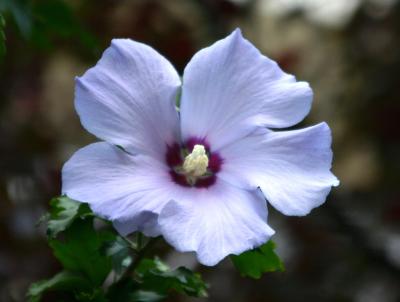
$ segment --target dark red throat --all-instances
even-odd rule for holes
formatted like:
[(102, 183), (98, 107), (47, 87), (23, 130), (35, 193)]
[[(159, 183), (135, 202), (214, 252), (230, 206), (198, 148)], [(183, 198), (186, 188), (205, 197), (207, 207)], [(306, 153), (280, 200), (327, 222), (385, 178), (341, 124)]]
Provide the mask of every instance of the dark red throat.
[[(166, 158), (166, 162), (170, 168), (170, 172), (169, 173), (173, 181), (178, 184), (187, 187), (206, 188), (212, 185), (216, 182), (216, 175), (220, 170), (223, 163), (223, 160), (217, 152), (210, 152), (210, 146), (205, 139), (194, 138), (190, 138), (182, 146), (177, 143), (167, 146)], [(197, 179), (197, 181), (193, 185), (188, 182), (185, 175), (180, 173), (176, 172), (177, 168), (183, 166), (184, 159), (182, 150), (186, 150), (190, 153), (193, 149), (196, 144), (200, 144), (204, 146), (209, 158), (209, 162), (208, 169), (211, 173), (211, 175), (205, 176)]]

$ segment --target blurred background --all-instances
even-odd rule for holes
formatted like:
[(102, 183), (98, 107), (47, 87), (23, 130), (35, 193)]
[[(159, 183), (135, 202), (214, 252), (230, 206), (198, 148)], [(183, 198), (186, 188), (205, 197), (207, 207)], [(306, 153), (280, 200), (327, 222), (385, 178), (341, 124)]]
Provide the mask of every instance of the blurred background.
[[(0, 0), (0, 12), (5, 20), (6, 54), (0, 63), (0, 301), (23, 301), (29, 283), (52, 276), (60, 268), (47, 245), (44, 229), (37, 225), (38, 219), (47, 211), (49, 198), (60, 193), (60, 168), (73, 152), (96, 139), (83, 129), (73, 108), (74, 78), (96, 62), (113, 37), (128, 37), (151, 45), (169, 59), (180, 73), (195, 52), (230, 33), (236, 27), (265, 54), (278, 61), (283, 69), (310, 83), (316, 93), (311, 114), (299, 127), (326, 120), (333, 130), (334, 172), (341, 181), (341, 185), (333, 190), (325, 204), (304, 218), (286, 217), (270, 209), (270, 224), (277, 232), (274, 238), (286, 267), (286, 272), (265, 274), (260, 280), (242, 279), (227, 259), (212, 269), (198, 266), (192, 254), (179, 254), (160, 246), (167, 261), (174, 266), (183, 264), (202, 272), (204, 279), (210, 283), (210, 301), (318, 301), (393, 302), (400, 301), (400, 94), (400, 3), (395, 0), (162, 0)], [(174, 301), (187, 301), (191, 299), (174, 297)]]

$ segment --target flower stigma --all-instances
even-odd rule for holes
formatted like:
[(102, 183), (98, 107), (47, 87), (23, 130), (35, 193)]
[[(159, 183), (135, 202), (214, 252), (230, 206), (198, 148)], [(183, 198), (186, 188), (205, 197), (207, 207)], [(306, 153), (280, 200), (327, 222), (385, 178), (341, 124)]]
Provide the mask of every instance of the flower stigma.
[(209, 162), (208, 156), (207, 156), (205, 148), (203, 145), (196, 144), (193, 149), (191, 153), (185, 157), (183, 165), (183, 170), (187, 177), (194, 178), (193, 180), (195, 180), (195, 178), (200, 177), (206, 174)]
[(191, 138), (181, 145), (176, 143), (167, 146), (166, 159), (166, 164), (170, 167), (169, 174), (173, 182), (186, 187), (206, 188), (214, 184), (216, 180), (216, 175), (220, 170), (223, 161), (219, 154), (215, 152), (214, 153), (209, 151), (209, 146), (207, 142), (201, 143), (205, 140), (200, 140), (195, 138)]

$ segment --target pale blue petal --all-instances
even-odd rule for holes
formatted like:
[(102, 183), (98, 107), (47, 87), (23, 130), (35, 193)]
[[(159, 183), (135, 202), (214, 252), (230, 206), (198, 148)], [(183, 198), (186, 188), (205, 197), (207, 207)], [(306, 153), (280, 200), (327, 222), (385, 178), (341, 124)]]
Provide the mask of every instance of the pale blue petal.
[(272, 128), (288, 127), (298, 123), (308, 114), (312, 100), (312, 91), (307, 83), (298, 81), (292, 76), (283, 72), (275, 62), (264, 56), (248, 41), (243, 38), (239, 30), (235, 30), (231, 35), (200, 51), (194, 56), (185, 69), (183, 79), (181, 107), (181, 119), (182, 135), (184, 140), (193, 137), (206, 138), (214, 150), (219, 148), (247, 134), (257, 126), (264, 126)]
[(146, 232), (153, 235), (157, 235), (156, 224), (157, 215), (165, 204), (172, 198), (168, 194), (169, 187), (173, 186), (165, 166), (148, 156), (132, 156), (114, 146), (104, 142), (89, 145), (77, 151), (65, 164), (62, 171), (62, 193), (75, 200), (88, 203), (96, 215), (115, 222), (118, 230), (125, 235), (138, 230)]
[(237, 186), (245, 188), (253, 188), (260, 187), (269, 202), (277, 209), (287, 215), (294, 215), (299, 216), (308, 214), (312, 209), (324, 203), (332, 186), (336, 186), (340, 183), (330, 170), (332, 161), (331, 140), (331, 133), (327, 123), (322, 123), (315, 126), (299, 130), (274, 132), (267, 130), (260, 130), (255, 133), (220, 150), (221, 155), (224, 159), (224, 163), (218, 176)]
[(128, 39), (118, 39), (112, 41), (111, 45), (104, 53), (97, 65), (89, 70), (81, 77), (76, 79), (75, 106), (83, 125), (87, 130), (101, 139), (116, 145), (119, 145), (131, 153), (143, 153), (159, 159), (164, 158), (166, 145), (176, 142), (179, 132), (179, 126), (178, 115), (175, 109), (176, 94), (180, 85), (179, 76), (171, 64), (151, 47)]
[(267, 210), (265, 198), (257, 190), (249, 191), (236, 188), (219, 179), (216, 184), (206, 189), (190, 189), (178, 196), (164, 207), (159, 216), (159, 224), (164, 238), (179, 251), (184, 252), (194, 251), (202, 264), (210, 266), (214, 265), (230, 254), (238, 254), (263, 244), (275, 233), (267, 224)]
[(113, 226), (122, 236), (126, 236), (136, 231), (140, 231), (149, 237), (154, 237), (158, 236), (162, 233), (159, 228), (157, 220), (158, 220), (158, 211), (140, 211), (140, 215), (136, 215), (129, 217), (125, 217), (118, 219), (113, 219)]

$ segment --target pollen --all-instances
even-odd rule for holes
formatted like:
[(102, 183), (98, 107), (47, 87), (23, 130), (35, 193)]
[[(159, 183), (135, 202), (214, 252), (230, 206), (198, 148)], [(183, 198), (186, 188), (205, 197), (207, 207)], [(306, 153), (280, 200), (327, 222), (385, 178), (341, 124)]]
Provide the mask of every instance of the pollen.
[(198, 145), (195, 145), (191, 153), (185, 157), (185, 159), (183, 165), (183, 169), (186, 175), (194, 177), (198, 177), (202, 176), (206, 174), (209, 162), (209, 160), (204, 146), (202, 145), (196, 144)]

